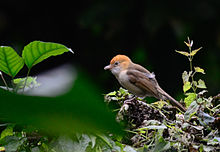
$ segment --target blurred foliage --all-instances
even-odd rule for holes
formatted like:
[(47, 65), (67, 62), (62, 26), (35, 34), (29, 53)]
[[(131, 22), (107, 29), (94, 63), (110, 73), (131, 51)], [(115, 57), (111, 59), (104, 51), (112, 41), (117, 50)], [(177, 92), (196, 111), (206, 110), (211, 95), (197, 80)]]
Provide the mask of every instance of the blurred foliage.
[[(79, 75), (74, 83), (73, 88), (69, 92), (64, 95), (57, 97), (48, 97), (28, 96), (15, 94), (4, 90), (0, 89), (1, 99), (1, 107), (5, 107), (1, 109), (1, 119), (5, 121), (15, 121), (16, 123), (29, 124), (43, 128), (51, 133), (55, 132), (71, 132), (96, 131), (100, 131), (112, 129), (119, 133), (119, 127), (114, 120), (106, 107), (102, 102), (102, 98), (97, 95), (97, 91), (94, 87), (83, 75)], [(82, 97), (81, 94), (87, 94)]]

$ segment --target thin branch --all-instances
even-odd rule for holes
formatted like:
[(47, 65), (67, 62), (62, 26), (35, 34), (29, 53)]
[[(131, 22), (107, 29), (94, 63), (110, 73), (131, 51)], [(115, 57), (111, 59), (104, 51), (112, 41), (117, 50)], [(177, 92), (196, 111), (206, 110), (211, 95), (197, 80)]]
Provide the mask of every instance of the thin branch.
[(32, 69), (29, 69), (24, 83), (23, 92), (24, 93), (27, 82), (28, 77), (30, 73), (30, 70)]
[(1, 71), (0, 70), (0, 74), (3, 81), (8, 91), (9, 91), (9, 88), (6, 81), (5, 80)]

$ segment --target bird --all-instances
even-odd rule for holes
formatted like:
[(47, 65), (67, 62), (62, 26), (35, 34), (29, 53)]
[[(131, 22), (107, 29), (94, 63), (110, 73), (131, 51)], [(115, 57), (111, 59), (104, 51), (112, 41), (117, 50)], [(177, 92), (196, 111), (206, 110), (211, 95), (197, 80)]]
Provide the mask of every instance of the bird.
[(110, 64), (104, 67), (104, 70), (110, 70), (111, 72), (116, 78), (122, 87), (123, 87), (136, 96), (144, 98), (147, 97), (154, 97), (160, 100), (169, 100), (172, 105), (176, 107), (185, 112), (186, 110), (184, 106), (182, 105), (167, 93), (160, 87), (155, 77), (154, 73), (147, 70), (147, 69), (140, 65), (132, 62), (130, 58), (128, 56), (118, 54), (120, 55), (117, 55), (111, 59)]

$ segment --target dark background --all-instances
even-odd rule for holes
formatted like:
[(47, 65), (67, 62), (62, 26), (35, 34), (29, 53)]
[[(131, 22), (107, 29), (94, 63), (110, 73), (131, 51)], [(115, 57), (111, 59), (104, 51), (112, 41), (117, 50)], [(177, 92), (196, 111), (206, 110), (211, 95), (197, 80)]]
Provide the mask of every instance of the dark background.
[[(65, 63), (70, 63), (87, 73), (88, 77), (92, 80), (102, 89), (102, 94), (117, 89), (119, 85), (116, 80), (110, 73), (103, 70), (104, 66), (108, 64), (112, 57), (118, 54), (126, 54), (135, 62), (141, 64), (150, 70), (155, 72), (158, 81), (163, 88), (172, 95), (176, 96), (182, 92), (182, 82), (181, 75), (184, 70), (189, 70), (189, 65), (186, 57), (178, 54), (173, 50), (188, 50), (183, 41), (187, 41), (187, 36), (194, 40), (194, 50), (202, 45), (203, 49), (194, 57), (194, 66), (199, 66), (205, 69), (206, 75), (200, 75), (207, 84), (210, 95), (215, 95), (219, 92), (220, 76), (220, 63), (219, 59), (220, 41), (220, 0), (211, 0), (207, 1), (203, 0), (187, 1), (175, 1), (153, 0), (149, 1), (129, 0), (125, 1), (113, 0), (106, 1), (100, 0), (66, 1), (18, 1), (9, 0), (0, 2), (0, 45), (4, 45), (11, 46), (17, 50), (21, 56), (21, 51), (25, 45), (34, 40), (38, 40), (61, 43), (71, 48), (76, 53), (73, 55), (67, 53), (61, 56), (51, 58), (39, 64), (33, 68), (31, 75), (35, 75), (41, 72)], [(26, 70), (25, 68), (16, 76), (19, 77), (25, 76)]]

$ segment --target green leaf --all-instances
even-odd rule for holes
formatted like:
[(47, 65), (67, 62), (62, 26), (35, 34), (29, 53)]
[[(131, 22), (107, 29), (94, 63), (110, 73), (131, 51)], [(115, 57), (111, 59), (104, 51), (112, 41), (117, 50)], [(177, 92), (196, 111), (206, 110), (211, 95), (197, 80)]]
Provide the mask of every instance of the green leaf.
[(175, 50), (176, 52), (181, 54), (185, 56), (189, 56), (190, 54), (187, 52), (183, 51), (179, 51)]
[(191, 88), (191, 84), (188, 80), (188, 82), (184, 83), (183, 88), (184, 93), (190, 89)]
[(103, 141), (111, 148), (112, 148), (112, 146), (108, 138), (103, 134), (95, 134)]
[(115, 91), (109, 93), (105, 96), (116, 96), (117, 92)]
[(23, 67), (24, 63), (23, 59), (19, 56), (13, 48), (6, 46), (1, 46), (0, 49), (0, 70), (12, 77), (15, 77), (18, 72), (19, 72), (22, 67)]
[(188, 47), (192, 47), (191, 44), (184, 41), (184, 42)]
[(199, 108), (199, 106), (196, 101), (193, 101), (190, 105), (186, 112), (184, 114), (184, 120), (186, 121), (190, 120), (192, 116), (196, 114), (196, 113)]
[(189, 107), (191, 103), (195, 100), (197, 96), (196, 93), (187, 93), (188, 96), (184, 99), (184, 104), (185, 102), (186, 107)]
[(61, 44), (48, 42), (34, 41), (25, 46), (23, 51), (22, 56), (25, 62), (25, 63), (30, 70), (34, 65), (35, 65), (44, 60), (48, 58), (48, 57), (60, 55), (64, 53), (69, 51), (73, 53), (72, 50)]
[(39, 86), (40, 84), (36, 81), (37, 77), (32, 77), (28, 76), (30, 77), (25, 78), (27, 77), (23, 78), (18, 78), (13, 80), (13, 84), (15, 85), (17, 89), (23, 89), (25, 82), (26, 80), (26, 87), (30, 87)]
[(195, 71), (199, 73), (205, 74), (204, 69), (203, 69), (199, 67), (194, 67)]
[(204, 81), (200, 79), (198, 82), (197, 87), (199, 88), (203, 88), (201, 89), (206, 88), (207, 88)]
[(36, 78), (37, 80), (37, 77), (32, 77), (28, 76), (30, 77), (20, 78), (15, 79), (12, 81), (14, 85), (14, 90), (17, 92), (23, 92), (24, 84), (25, 86), (25, 91), (27, 91), (33, 88), (40, 86), (41, 85), (37, 82)]
[[(13, 80), (13, 82), (15, 85), (18, 85), (19, 84), (22, 83), (22, 85), (24, 85), (24, 81), (26, 80), (27, 81), (26, 83), (31, 83), (31, 82), (37, 83), (36, 80), (37, 77), (31, 77), (30, 76), (26, 78), (26, 77), (25, 78), (18, 78)], [(27, 79), (27, 80), (26, 79)]]
[(124, 95), (122, 96), (129, 94), (128, 90), (125, 89), (121, 87), (120, 86), (119, 91), (120, 95)]
[(18, 150), (19, 146), (20, 146), (28, 139), (26, 138), (21, 138), (14, 136), (7, 136), (5, 137), (5, 141), (6, 145), (5, 143), (4, 145), (6, 152), (14, 152)]
[(201, 49), (203, 48), (201, 47), (197, 49), (192, 51), (192, 52), (188, 55), (193, 56)]
[(13, 134), (13, 127), (14, 126), (10, 125), (8, 127), (1, 132), (1, 135), (0, 140), (7, 136), (12, 136)]
[(169, 144), (171, 143), (165, 140), (164, 139), (162, 135), (158, 135), (158, 138), (155, 143), (155, 148), (154, 146), (153, 152), (163, 152), (168, 150), (169, 148), (170, 150), (171, 145)]

